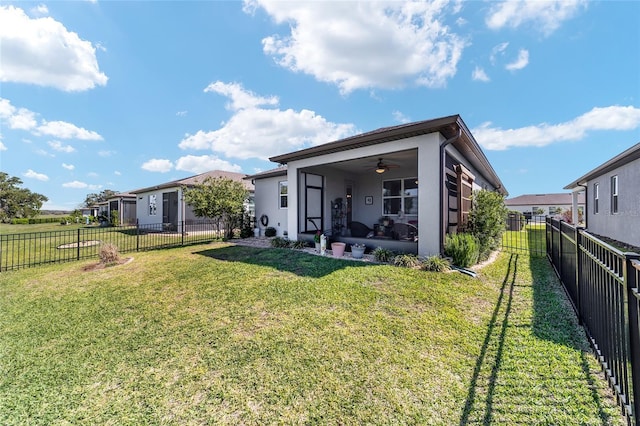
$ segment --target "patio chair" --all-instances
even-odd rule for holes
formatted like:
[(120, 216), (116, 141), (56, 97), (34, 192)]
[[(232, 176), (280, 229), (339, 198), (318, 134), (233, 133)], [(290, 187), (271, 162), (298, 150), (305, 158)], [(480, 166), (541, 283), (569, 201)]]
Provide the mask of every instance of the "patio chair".
[(354, 221), (352, 221), (350, 226), (351, 232), (351, 236), (357, 238), (366, 238), (369, 233), (373, 231), (373, 230), (366, 225), (360, 222)]
[(393, 226), (393, 234), (395, 239), (402, 240), (417, 241), (418, 231), (417, 227), (411, 224), (405, 223), (395, 223)]

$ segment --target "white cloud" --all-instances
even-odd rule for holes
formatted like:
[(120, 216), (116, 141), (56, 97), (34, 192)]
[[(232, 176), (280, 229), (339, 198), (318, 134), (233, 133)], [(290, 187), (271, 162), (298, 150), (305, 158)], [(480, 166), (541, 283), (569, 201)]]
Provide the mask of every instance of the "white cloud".
[(197, 174), (206, 172), (212, 170), (221, 170), (233, 172), (241, 172), (242, 168), (236, 164), (232, 164), (229, 162), (212, 155), (205, 155), (199, 156), (187, 155), (178, 159), (175, 166), (176, 170), (188, 171)]
[(98, 151), (98, 153), (99, 156), (104, 158), (109, 157), (115, 154), (116, 152), (117, 151), (105, 150)]
[(62, 163), (62, 167), (68, 170), (70, 170), (70, 171), (75, 169), (75, 166), (71, 164)]
[(517, 28), (525, 24), (529, 24), (546, 35), (550, 34), (560, 27), (563, 22), (575, 16), (582, 8), (586, 8), (587, 4), (586, 0), (509, 0), (493, 4), (486, 19), (486, 23), (489, 28), (496, 30), (506, 27)]
[(100, 175), (98, 173), (94, 172), (90, 172), (86, 174), (88, 175), (86, 176), (96, 178)]
[(1, 140), (0, 142), (0, 151), (6, 151), (7, 149), (6, 145), (4, 145), (4, 144)]
[(525, 49), (521, 49), (518, 54), (518, 58), (513, 62), (506, 65), (505, 68), (510, 71), (514, 71), (519, 70), (524, 68), (528, 65), (529, 61), (529, 52)]
[(395, 121), (399, 122), (400, 123), (408, 123), (412, 120), (411, 119), (399, 111), (394, 111), (392, 114)]
[(121, 176), (122, 173), (121, 172), (116, 170), (115, 172), (114, 170), (114, 174), (118, 176)]
[(490, 60), (492, 65), (495, 65), (498, 56), (503, 56), (509, 44), (508, 42), (503, 42), (493, 47), (490, 56)]
[(475, 81), (489, 82), (491, 80), (490, 79), (482, 67), (476, 66), (472, 73), (472, 79)]
[(312, 145), (317, 145), (353, 135), (355, 130), (353, 125), (332, 123), (312, 111), (306, 110), (300, 111), (256, 108), (260, 105), (274, 105), (274, 98), (263, 98), (243, 89), (240, 85), (217, 82), (207, 88), (230, 98), (229, 108), (239, 109), (220, 129), (212, 131), (200, 130), (192, 135), (188, 133), (178, 146), (183, 149), (210, 150), (223, 153), (226, 157), (243, 159), (254, 158), (266, 159), (276, 153), (282, 153)]
[(88, 184), (84, 182), (78, 181), (76, 181), (78, 180), (70, 182), (64, 183), (61, 185), (66, 188), (81, 189), (87, 189), (96, 190), (102, 188), (102, 185)]
[(208, 85), (204, 90), (204, 92), (214, 92), (227, 97), (232, 101), (226, 105), (227, 109), (234, 111), (249, 108), (261, 106), (277, 106), (279, 102), (278, 98), (274, 96), (267, 98), (259, 96), (243, 88), (241, 84), (235, 83), (225, 83), (217, 81)]
[(59, 141), (49, 141), (48, 144), (50, 147), (56, 151), (68, 153), (71, 153), (75, 151), (75, 150), (76, 149), (69, 145), (64, 145)]
[(451, 31), (444, 21), (448, 14), (456, 13), (460, 6), (443, 1), (431, 2), (286, 2), (267, 0), (245, 0), (245, 12), (250, 13), (261, 7), (279, 24), (285, 24), (290, 31), (287, 35), (273, 35), (263, 39), (263, 51), (273, 57), (279, 65), (295, 72), (300, 72), (314, 76), (317, 80), (337, 85), (342, 93), (347, 94), (355, 90), (376, 88), (395, 89), (411, 84), (429, 87), (442, 87), (456, 74), (458, 61), (466, 44), (464, 39)]
[(176, 114), (176, 116), (186, 116), (188, 112), (189, 111), (184, 110), (182, 111), (178, 111)]
[(34, 15), (41, 16), (45, 16), (49, 14), (49, 12), (48, 8), (45, 4), (42, 4), (30, 9), (31, 14)]
[(173, 166), (172, 161), (165, 159), (151, 159), (144, 163), (141, 167), (144, 170), (154, 172), (159, 172), (164, 173), (172, 170)]
[(76, 125), (62, 121), (49, 121), (43, 120), (43, 123), (37, 129), (38, 133), (52, 136), (63, 139), (97, 140), (103, 140), (102, 136), (95, 132), (78, 127)]
[(27, 178), (34, 179), (41, 181), (48, 181), (49, 177), (48, 176), (44, 174), (38, 173), (28, 168), (27, 172), (23, 173), (23, 176)]
[(0, 6), (0, 39), (2, 39), (0, 81), (33, 84), (52, 87), (66, 91), (80, 91), (90, 89), (98, 85), (106, 85), (108, 78), (99, 69), (94, 47), (91, 42), (81, 39), (77, 33), (68, 31), (64, 25), (50, 17), (30, 19), (22, 9), (12, 6)]
[(8, 124), (9, 128), (28, 131), (32, 134), (38, 136), (47, 135), (63, 139), (102, 140), (102, 136), (94, 131), (90, 131), (67, 122), (61, 121), (51, 121), (41, 120), (41, 124), (38, 126), (36, 118), (39, 115), (25, 108), (18, 108), (12, 105), (8, 99), (0, 98), (0, 119)]
[(540, 147), (559, 142), (581, 140), (590, 132), (607, 130), (612, 131), (618, 131), (631, 130), (640, 128), (640, 109), (632, 106), (611, 106), (600, 108), (594, 108), (590, 111), (570, 121), (557, 124), (542, 123), (538, 125), (514, 129), (504, 129), (493, 127), (489, 121), (472, 130), (473, 135), (480, 145), (489, 150), (504, 150), (514, 147), (520, 147), (533, 146)]

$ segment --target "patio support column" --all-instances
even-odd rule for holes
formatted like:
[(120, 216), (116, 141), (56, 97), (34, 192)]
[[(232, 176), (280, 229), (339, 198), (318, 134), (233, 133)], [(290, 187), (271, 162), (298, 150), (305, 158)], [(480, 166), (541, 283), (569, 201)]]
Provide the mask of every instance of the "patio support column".
[(299, 220), (298, 218), (300, 206), (298, 200), (299, 191), (298, 188), (298, 169), (290, 164), (289, 163), (287, 171), (287, 178), (288, 186), (287, 190), (288, 196), (287, 221), (288, 238), (293, 241), (297, 241), (298, 231), (298, 224)]
[(435, 135), (428, 135), (429, 138), (433, 137), (436, 140), (426, 140), (418, 146), (418, 212), (419, 216), (418, 229), (418, 255), (423, 256), (428, 256), (440, 253), (439, 240), (439, 232), (441, 232), (440, 204), (439, 199), (440, 195), (439, 186), (441, 182), (441, 176), (439, 176), (439, 156), (440, 142)]

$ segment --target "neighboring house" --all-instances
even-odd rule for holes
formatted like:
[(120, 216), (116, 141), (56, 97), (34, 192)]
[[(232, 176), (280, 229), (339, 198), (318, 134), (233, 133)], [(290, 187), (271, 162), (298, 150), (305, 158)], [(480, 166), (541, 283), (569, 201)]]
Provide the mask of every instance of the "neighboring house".
[(99, 206), (97, 205), (92, 205), (92, 206), (80, 208), (81, 215), (86, 218), (91, 217), (97, 217), (99, 213)]
[[(527, 194), (505, 200), (505, 204), (509, 210), (516, 211), (527, 214), (530, 216), (557, 216), (561, 215), (565, 212), (572, 209), (572, 193), (552, 193), (550, 194)], [(585, 204), (584, 197), (584, 193), (578, 197), (578, 211), (583, 213)]]
[(585, 193), (586, 205), (586, 227), (589, 232), (616, 240), (633, 246), (640, 247), (640, 142), (571, 183), (564, 188), (573, 192), (573, 202), (575, 206), (578, 201), (578, 194)]
[(117, 193), (113, 195), (106, 200), (107, 204), (107, 209), (105, 216), (110, 220), (113, 212), (117, 212), (118, 221), (119, 225), (136, 225), (136, 194), (124, 192), (125, 193)]
[(137, 197), (136, 208), (136, 217), (140, 225), (162, 225), (164, 229), (171, 229), (180, 232), (179, 225), (183, 222), (198, 219), (189, 205), (184, 202), (183, 195), (183, 188), (201, 184), (208, 178), (228, 178), (242, 183), (250, 194), (246, 207), (250, 212), (253, 208), (252, 204), (254, 188), (252, 184), (245, 180), (246, 174), (215, 170), (186, 178), (132, 191)]
[(314, 147), (269, 158), (284, 167), (246, 177), (256, 184), (256, 217), (276, 228), (280, 236), (286, 231), (291, 240), (310, 240), (317, 229), (321, 230), (333, 239), (350, 243), (363, 242), (371, 247), (379, 246), (426, 255), (441, 253), (446, 234), (455, 232), (466, 221), (471, 204), (470, 197), (473, 190), (480, 189), (494, 190), (507, 195), (502, 183), (459, 114), (447, 117), (384, 128)]

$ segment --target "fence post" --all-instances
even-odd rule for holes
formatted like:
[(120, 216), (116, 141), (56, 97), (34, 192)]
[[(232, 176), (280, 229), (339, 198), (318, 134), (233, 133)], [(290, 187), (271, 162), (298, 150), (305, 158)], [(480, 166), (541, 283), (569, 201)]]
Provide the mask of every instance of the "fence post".
[(628, 400), (634, 420), (636, 426), (640, 425), (640, 328), (638, 307), (640, 299), (638, 292), (639, 288), (638, 276), (640, 275), (640, 254), (634, 253), (625, 253), (625, 262), (624, 277), (626, 289), (626, 295), (628, 322), (628, 330), (629, 335), (628, 344), (628, 353), (629, 357), (631, 378), (630, 383), (629, 397), (632, 397), (633, 401)]
[(80, 228), (78, 228), (77, 231), (77, 260), (80, 260), (80, 242), (81, 244), (80, 237)]
[(182, 232), (181, 233), (181, 246), (184, 246), (184, 242), (185, 230), (186, 221), (184, 220), (182, 220), (181, 223)]
[(582, 300), (581, 289), (582, 267), (580, 256), (581, 251), (580, 248), (583, 228), (576, 226), (575, 229), (574, 242), (575, 240), (575, 252), (576, 266), (575, 270), (576, 274), (575, 278), (576, 300), (575, 299), (577, 317), (579, 326), (583, 324), (582, 315)]
[(139, 221), (140, 220), (136, 219), (136, 252), (140, 251), (139, 250)]
[(560, 277), (560, 279), (562, 282), (563, 272), (563, 230), (562, 226), (563, 220), (559, 218), (558, 225), (559, 232), (558, 251), (558, 273)]

